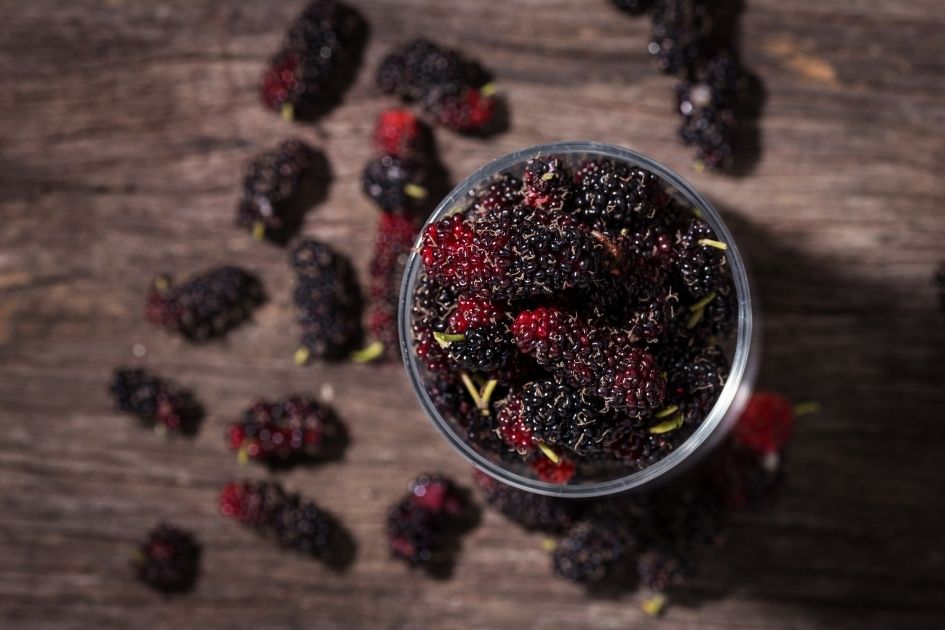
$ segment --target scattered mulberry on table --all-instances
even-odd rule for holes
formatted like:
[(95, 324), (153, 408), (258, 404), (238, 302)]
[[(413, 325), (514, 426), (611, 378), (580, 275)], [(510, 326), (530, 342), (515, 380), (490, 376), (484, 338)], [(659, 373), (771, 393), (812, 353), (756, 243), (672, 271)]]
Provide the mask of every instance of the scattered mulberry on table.
[(610, 524), (597, 521), (583, 521), (574, 525), (563, 540), (559, 542), (552, 556), (553, 570), (556, 575), (573, 582), (584, 583), (599, 582), (619, 571), (619, 566), (630, 551), (624, 538)]
[(282, 546), (322, 560), (333, 566), (343, 566), (349, 562), (353, 544), (348, 534), (332, 515), (294, 493), (287, 493), (277, 482), (231, 482), (222, 489), (218, 501), (219, 510), (224, 517), (231, 518)]
[(294, 291), (294, 302), (298, 311), (298, 321), (302, 330), (299, 353), (295, 358), (302, 364), (310, 358), (335, 360), (346, 356), (360, 341), (361, 296), (350, 262), (323, 243), (309, 239), (300, 243), (292, 252), (291, 261), (296, 273), (296, 285)]
[(137, 417), (148, 427), (160, 426), (187, 434), (194, 433), (203, 415), (203, 410), (189, 391), (181, 389), (153, 374), (143, 369), (134, 369), (120, 368), (115, 370), (109, 385), (109, 390), (119, 410)]
[(148, 296), (146, 314), (148, 319), (157, 326), (179, 334), (189, 341), (200, 342), (222, 336), (249, 318), (253, 310), (266, 300), (261, 283), (253, 274), (234, 266), (224, 266), (215, 268), (191, 278), (182, 284), (173, 286), (169, 277), (159, 277)]
[(419, 227), (414, 219), (408, 216), (383, 212), (380, 217), (369, 269), (368, 308), (369, 333), (373, 339), (383, 344), (384, 355), (388, 357), (399, 354), (399, 337), (397, 324), (401, 282), (407, 258), (419, 233)]
[(360, 14), (350, 6), (334, 0), (315, 0), (310, 2), (289, 28), (281, 48), (270, 61), (260, 80), (260, 91), (263, 102), (267, 107), (280, 113), (288, 119), (309, 117), (337, 101), (361, 55), (366, 26)]
[(245, 453), (246, 457), (269, 464), (277, 464), (306, 459), (321, 459), (333, 456), (343, 444), (345, 436), (344, 429), (331, 410), (316, 401), (299, 397), (293, 397), (273, 402), (262, 400), (255, 401), (242, 415), (239, 421), (230, 425), (227, 430), (227, 441), (230, 448)]
[(393, 213), (416, 214), (418, 208), (425, 204), (428, 191), (427, 177), (422, 163), (410, 158), (401, 158), (388, 153), (368, 161), (362, 173), (362, 190), (382, 211)]
[(193, 587), (198, 576), (201, 551), (200, 546), (192, 535), (185, 531), (166, 524), (162, 524), (150, 533), (146, 541), (140, 546), (138, 555), (132, 564), (139, 579), (158, 591), (172, 593), (188, 591)]
[(286, 242), (299, 228), (304, 207), (300, 205), (304, 202), (303, 181), (310, 175), (317, 160), (317, 152), (301, 140), (292, 139), (282, 142), (275, 150), (265, 152), (257, 156), (248, 164), (243, 182), (242, 197), (238, 207), (237, 225), (249, 231), (257, 238), (265, 238), (280, 244)]

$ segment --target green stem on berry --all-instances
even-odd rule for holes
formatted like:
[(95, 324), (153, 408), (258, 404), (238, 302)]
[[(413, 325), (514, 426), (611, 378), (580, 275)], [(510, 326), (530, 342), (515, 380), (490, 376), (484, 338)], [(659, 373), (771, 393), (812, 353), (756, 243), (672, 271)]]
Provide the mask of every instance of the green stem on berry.
[(674, 413), (679, 409), (678, 405), (672, 405), (659, 411), (654, 414), (654, 417), (660, 419), (664, 418)]
[(559, 464), (562, 458), (552, 449), (548, 446), (542, 442), (537, 442), (537, 446), (540, 451), (551, 461), (555, 464)]
[(813, 401), (807, 401), (809, 402), (798, 403), (793, 409), (795, 416), (802, 416), (818, 413), (823, 409), (820, 403)]
[(678, 429), (684, 423), (684, 417), (682, 413), (679, 413), (671, 419), (651, 427), (648, 429), (648, 433), (656, 435), (667, 433)]
[(294, 106), (290, 103), (284, 103), (281, 109), (281, 115), (282, 119), (288, 122), (292, 122), (295, 118), (294, 111)]
[(641, 603), (641, 610), (647, 615), (653, 617), (660, 615), (664, 609), (668, 598), (663, 593), (658, 593), (650, 597), (645, 598)]
[(481, 391), (480, 396), (481, 405), (480, 410), (482, 415), (486, 416), (490, 415), (489, 410), (489, 403), (498, 383), (497, 379), (491, 379), (486, 382)]
[(434, 332), (433, 334), (434, 338), (440, 347), (447, 349), (451, 343), (463, 341), (465, 340), (465, 334), (455, 334), (439, 332)]
[(363, 348), (353, 352), (349, 355), (351, 360), (356, 363), (368, 363), (380, 357), (384, 354), (385, 348), (384, 344), (380, 341), (376, 341)]
[(256, 240), (260, 241), (264, 238), (265, 234), (265, 224), (261, 222), (257, 222), (253, 224), (252, 231), (252, 237)]
[(713, 247), (722, 250), (727, 250), (728, 247), (726, 243), (717, 240), (709, 239), (699, 239), (697, 244)]
[(311, 354), (309, 349), (305, 347), (300, 347), (295, 351), (293, 358), (294, 363), (299, 366), (304, 365), (308, 362)]
[(171, 284), (170, 278), (166, 275), (162, 274), (155, 277), (153, 281), (153, 286), (158, 292), (163, 293), (168, 290)]
[(541, 180), (544, 181), (549, 181), (553, 179), (556, 175), (555, 173), (551, 172), (546, 172), (541, 176)]
[(701, 320), (704, 314), (704, 308), (693, 312), (686, 324), (687, 329), (691, 329), (695, 327)]
[(496, 94), (498, 90), (497, 85), (493, 82), (489, 82), (482, 86), (479, 90), (480, 94), (484, 97), (490, 97)]
[(409, 197), (416, 199), (425, 199), (428, 194), (426, 188), (416, 184), (407, 182), (403, 188), (404, 193)]
[(697, 207), (692, 207), (692, 214), (697, 218), (701, 220), (705, 219), (704, 218), (704, 215), (701, 209)]
[(249, 458), (248, 449), (245, 445), (241, 445), (237, 452), (237, 460), (240, 465), (245, 465), (249, 462)]
[(689, 307), (690, 311), (698, 311), (703, 309), (717, 297), (716, 291), (712, 291), (707, 295), (703, 298)]
[(558, 546), (556, 541), (553, 538), (547, 537), (542, 540), (542, 546), (545, 551), (549, 552), (553, 552)]
[(462, 371), (460, 375), (462, 381), (468, 392), (472, 398), (474, 403), (478, 409), (482, 409), (481, 400), (478, 390), (467, 373)]

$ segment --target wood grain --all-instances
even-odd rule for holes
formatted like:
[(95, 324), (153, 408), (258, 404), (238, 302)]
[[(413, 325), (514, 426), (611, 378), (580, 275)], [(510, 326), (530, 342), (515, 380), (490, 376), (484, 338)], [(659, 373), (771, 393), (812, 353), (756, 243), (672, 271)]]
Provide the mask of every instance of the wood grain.
[[(0, 555), (0, 626), (14, 628), (204, 627), (733, 628), (940, 628), (945, 622), (944, 468), (945, 326), (929, 281), (936, 261), (945, 257), (945, 18), (939, 1), (749, 0), (742, 21), (742, 55), (766, 86), (759, 163), (741, 178), (696, 173), (676, 140), (670, 81), (656, 72), (646, 54), (648, 22), (623, 17), (601, 0), (508, 1), (353, 0), (373, 25), (364, 65), (344, 104), (314, 125), (289, 125), (258, 106), (254, 87), (260, 69), (300, 2), (3, 1), (0, 47)], [(599, 139), (639, 149), (682, 173), (725, 211), (748, 255), (762, 299), (765, 343), (762, 385), (823, 405), (824, 413), (801, 420), (791, 456), (788, 486), (777, 510), (736, 522), (724, 553), (713, 559), (662, 620), (646, 620), (634, 596), (595, 600), (570, 584), (551, 579), (540, 537), (522, 533), (491, 513), (468, 538), (452, 581), (430, 582), (389, 559), (381, 535), (384, 510), (420, 470), (440, 470), (466, 480), (469, 472), (422, 417), (399, 366), (292, 366), (295, 338), (285, 251), (254, 242), (232, 227), (241, 163), (291, 133), (323, 147), (336, 177), (327, 200), (307, 217), (304, 232), (331, 242), (365, 272), (376, 214), (360, 193), (357, 174), (370, 153), (368, 137), (375, 114), (391, 102), (375, 94), (370, 75), (387, 47), (419, 33), (456, 45), (494, 71), (513, 112), (509, 131), (487, 142), (437, 132), (443, 160), (456, 180), (494, 156), (530, 144), (568, 138)], [(222, 445), (222, 428), (252, 396), (294, 392), (327, 396), (353, 430), (345, 462), (282, 474), (286, 485), (316, 499), (344, 519), (360, 543), (357, 561), (343, 576), (269, 547), (215, 515), (215, 490), (234, 475), (261, 476), (256, 468), (240, 468)], [(221, 342), (193, 348), (150, 328), (141, 319), (142, 291), (154, 271), (185, 273), (225, 261), (258, 270), (273, 298), (252, 323)], [(135, 343), (148, 351), (141, 362), (193, 388), (210, 411), (201, 433), (192, 441), (159, 439), (112, 411), (103, 387), (113, 366), (132, 362)], [(162, 518), (194, 530), (205, 544), (204, 573), (194, 594), (168, 602), (131, 581), (127, 561), (142, 533)]]

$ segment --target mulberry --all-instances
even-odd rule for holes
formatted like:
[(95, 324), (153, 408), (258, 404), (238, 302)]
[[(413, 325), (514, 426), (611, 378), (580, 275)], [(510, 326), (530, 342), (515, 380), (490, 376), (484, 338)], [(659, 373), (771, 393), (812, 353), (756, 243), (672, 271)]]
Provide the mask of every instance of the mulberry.
[(162, 523), (150, 533), (146, 541), (140, 547), (138, 556), (133, 564), (135, 570), (139, 578), (154, 589), (167, 593), (185, 592), (192, 588), (198, 576), (201, 551), (200, 546), (190, 533)]
[(202, 408), (189, 391), (181, 389), (142, 369), (128, 369), (122, 368), (115, 371), (109, 385), (109, 390), (119, 410), (136, 416), (147, 426), (161, 426), (187, 434), (194, 433), (203, 415)]
[(244, 412), (240, 421), (230, 425), (227, 431), (227, 441), (231, 449), (244, 453), (246, 457), (272, 465), (304, 459), (322, 459), (335, 456), (343, 445), (345, 438), (344, 429), (331, 410), (315, 401), (296, 397), (274, 402), (257, 400)]

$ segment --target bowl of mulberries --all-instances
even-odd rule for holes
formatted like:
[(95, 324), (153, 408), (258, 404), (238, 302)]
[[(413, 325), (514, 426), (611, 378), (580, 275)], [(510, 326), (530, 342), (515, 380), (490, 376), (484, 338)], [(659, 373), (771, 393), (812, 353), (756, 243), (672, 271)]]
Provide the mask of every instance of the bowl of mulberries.
[(449, 443), (483, 472), (512, 486), (542, 494), (576, 497), (598, 496), (644, 486), (690, 465), (720, 440), (737, 418), (749, 393), (760, 352), (749, 280), (737, 245), (716, 210), (682, 178), (648, 158), (627, 149), (590, 142), (561, 142), (523, 149), (486, 164), (445, 198), (427, 221), (405, 270), (399, 322), (407, 371), (424, 410)]

